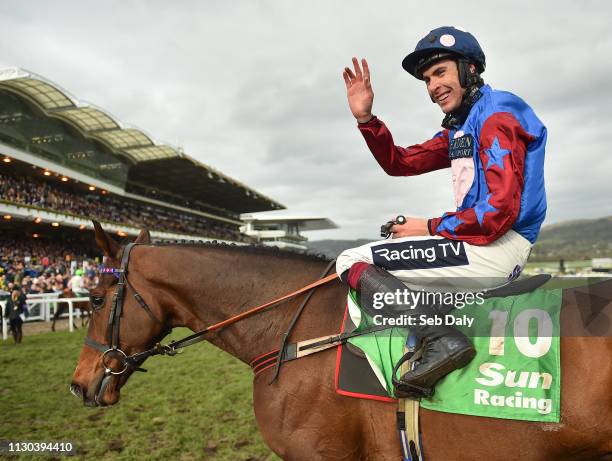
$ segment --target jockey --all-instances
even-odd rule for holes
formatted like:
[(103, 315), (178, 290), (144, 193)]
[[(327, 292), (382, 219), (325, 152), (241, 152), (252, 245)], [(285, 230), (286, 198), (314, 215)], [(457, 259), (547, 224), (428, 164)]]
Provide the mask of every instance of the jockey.
[(68, 287), (77, 297), (82, 296), (88, 296), (89, 290), (84, 286), (83, 269), (77, 269), (74, 274), (68, 283), (67, 289)]
[[(349, 107), (358, 122), (358, 127), (374, 157), (389, 176), (410, 176), (450, 167), (456, 210), (430, 219), (407, 217), (404, 224), (396, 224), (391, 229), (393, 240), (378, 241), (342, 252), (337, 260), (338, 277), (360, 293), (361, 303), (367, 311), (374, 299), (395, 299), (390, 303), (385, 301), (385, 310), (377, 313), (396, 315), (399, 313), (429, 319), (436, 316), (437, 306), (421, 302), (413, 306), (401, 305), (395, 298), (383, 298), (381, 295), (426, 287), (433, 291), (456, 288), (486, 289), (500, 286), (519, 275), (537, 238), (547, 210), (543, 174), (546, 128), (523, 100), (510, 93), (493, 89), (480, 78), (485, 69), (485, 55), (474, 36), (454, 27), (437, 27), (417, 43), (416, 49), (403, 59), (402, 67), (414, 77), (425, 82), (430, 99), (437, 104), (445, 115), (439, 132), (431, 140), (405, 148), (395, 145), (390, 129), (372, 113), (373, 93), (367, 61), (353, 58), (354, 71), (346, 67), (343, 74), (347, 90)], [(431, 396), (436, 381), (455, 369), (465, 366), (476, 354), (470, 339), (449, 325), (429, 325), (435, 322), (418, 322), (409, 328), (424, 341), (424, 351), (418, 366), (402, 376), (395, 390), (398, 396)]]

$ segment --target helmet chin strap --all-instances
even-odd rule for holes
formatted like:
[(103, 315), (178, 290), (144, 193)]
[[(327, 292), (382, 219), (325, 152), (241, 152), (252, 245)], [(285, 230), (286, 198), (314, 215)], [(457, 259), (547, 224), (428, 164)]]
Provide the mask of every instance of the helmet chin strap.
[(461, 104), (457, 109), (445, 115), (445, 116), (442, 122), (442, 127), (449, 129), (456, 128), (464, 123), (472, 107), (480, 98), (482, 94), (479, 90), (484, 83), (479, 77), (479, 82), (471, 85), (467, 88), (463, 96)]
[(466, 59), (461, 58), (457, 60), (457, 64), (459, 76), (459, 81), (462, 88), (468, 88), (475, 85), (479, 88), (485, 83), (478, 73), (474, 64), (472, 64)]

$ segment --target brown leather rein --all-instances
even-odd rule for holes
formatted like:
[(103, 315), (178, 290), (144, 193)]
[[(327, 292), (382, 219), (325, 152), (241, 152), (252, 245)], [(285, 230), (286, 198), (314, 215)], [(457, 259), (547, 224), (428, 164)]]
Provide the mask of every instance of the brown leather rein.
[[(147, 371), (138, 367), (148, 356), (163, 355), (173, 356), (177, 354), (179, 349), (195, 344), (204, 340), (206, 334), (223, 328), (296, 296), (314, 289), (337, 278), (335, 273), (324, 277), (295, 291), (209, 326), (204, 329), (186, 337), (165, 345), (158, 343), (152, 348), (128, 356), (119, 346), (119, 324), (123, 306), (126, 283), (134, 292), (134, 296), (142, 308), (155, 320), (159, 322), (153, 315), (147, 304), (127, 279), (129, 256), (133, 247), (141, 244), (129, 243), (124, 249), (121, 261), (121, 268), (117, 271), (119, 278), (115, 294), (113, 298), (107, 333), (109, 344), (102, 344), (86, 336), (85, 344), (103, 353), (103, 363), (105, 367), (105, 375), (119, 375), (125, 373), (129, 368), (138, 371)], [(107, 362), (107, 356), (114, 355), (122, 362), (122, 369), (114, 372)], [(332, 260), (323, 275), (327, 274), (332, 265)], [(298, 310), (300, 313), (305, 305), (304, 301)]]

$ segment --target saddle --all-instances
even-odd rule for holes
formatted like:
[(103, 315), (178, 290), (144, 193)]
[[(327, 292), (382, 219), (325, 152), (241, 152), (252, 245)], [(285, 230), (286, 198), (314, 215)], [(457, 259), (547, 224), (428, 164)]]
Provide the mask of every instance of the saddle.
[(551, 274), (539, 274), (534, 276), (530, 276), (522, 279), (514, 280), (507, 284), (502, 286), (485, 292), (484, 297), (487, 298), (503, 297), (519, 295), (531, 292), (542, 286), (552, 278)]

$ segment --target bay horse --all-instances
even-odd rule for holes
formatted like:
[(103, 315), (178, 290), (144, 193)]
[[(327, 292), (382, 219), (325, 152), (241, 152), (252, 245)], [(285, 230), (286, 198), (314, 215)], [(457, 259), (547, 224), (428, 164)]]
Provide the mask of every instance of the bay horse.
[[(90, 315), (90, 305), (88, 301), (82, 301), (78, 302), (73, 302), (73, 309), (80, 309), (81, 325), (83, 327), (87, 326)], [(68, 303), (57, 303), (52, 321), (51, 330), (55, 333), (55, 325), (60, 316), (68, 312), (69, 308)], [(77, 298), (79, 297), (69, 288), (65, 288), (58, 297), (58, 299)], [(74, 329), (78, 329), (76, 325), (73, 320), (73, 325)]]
[[(237, 246), (206, 244), (150, 245), (149, 232), (142, 230), (129, 257), (129, 274), (119, 332), (120, 347), (127, 354), (133, 354), (150, 348), (173, 328), (185, 326), (196, 332), (261, 303), (277, 298), (317, 279), (327, 263), (312, 256)], [(612, 460), (612, 337), (588, 337), (579, 310), (570, 308), (577, 298), (573, 290), (565, 290), (563, 298), (561, 351), (562, 363), (562, 414), (560, 423), (540, 423), (450, 414), (421, 409), (422, 444), (426, 461), (473, 460), (504, 461), (512, 460), (531, 461)], [(278, 379), (269, 385), (273, 367), (253, 379), (253, 398), (256, 421), (266, 444), (283, 459), (300, 461), (329, 460), (397, 461), (401, 459), (400, 444), (396, 429), (396, 404), (340, 396), (334, 390), (335, 348), (284, 364)], [(296, 298), (214, 332), (207, 338), (211, 343), (247, 364), (255, 357), (276, 349), (301, 299)], [(70, 390), (89, 406), (106, 406), (118, 403), (122, 389), (134, 369), (120, 375), (105, 376), (105, 366), (122, 367), (115, 357), (107, 358), (90, 343), (83, 346)], [(316, 289), (292, 333), (291, 342), (339, 332), (348, 289), (337, 280)], [(94, 342), (105, 343), (112, 300), (118, 287), (116, 278), (106, 273), (92, 292), (93, 310), (87, 337)], [(105, 266), (119, 268), (123, 249), (95, 222), (96, 241), (105, 254)], [(612, 307), (609, 303), (591, 316), (590, 325), (610, 325)], [(134, 292), (138, 292), (150, 308), (148, 313), (135, 301)]]

